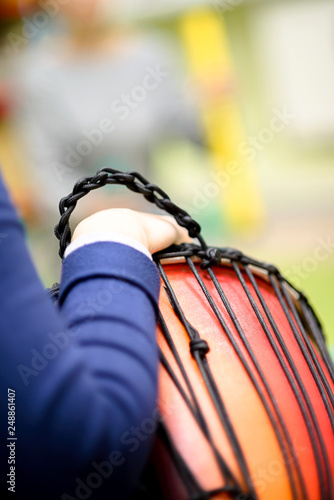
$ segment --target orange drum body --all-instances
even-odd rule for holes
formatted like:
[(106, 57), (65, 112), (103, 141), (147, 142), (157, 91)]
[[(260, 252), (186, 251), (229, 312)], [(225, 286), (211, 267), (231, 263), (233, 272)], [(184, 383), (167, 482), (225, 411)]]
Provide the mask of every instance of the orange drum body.
[(160, 385), (159, 401), (162, 426), (154, 458), (165, 498), (176, 500), (194, 499), (325, 500), (333, 499), (334, 455), (333, 371), (320, 326), (305, 298), (289, 286), (273, 266), (251, 265), (243, 259), (227, 259), (221, 264), (204, 269), (188, 257), (187, 262), (159, 264), (164, 284), (160, 298), (161, 322), (158, 332), (158, 341), (161, 352)]

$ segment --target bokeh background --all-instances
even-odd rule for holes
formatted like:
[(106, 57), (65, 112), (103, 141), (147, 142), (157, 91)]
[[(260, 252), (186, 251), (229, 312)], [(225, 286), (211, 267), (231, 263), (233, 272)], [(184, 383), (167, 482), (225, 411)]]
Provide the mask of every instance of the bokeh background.
[[(2, 169), (26, 227), (33, 258), (46, 287), (59, 278), (60, 265), (53, 228), (57, 221), (57, 202), (70, 192), (75, 180), (107, 166), (128, 170), (138, 170), (158, 184), (201, 223), (204, 235), (210, 242), (224, 246), (234, 246), (259, 259), (275, 263), (295, 285), (308, 295), (323, 323), (334, 354), (334, 167), (334, 4), (332, 0), (99, 0), (0, 0), (0, 158)], [(132, 206), (146, 210), (152, 209), (122, 190), (105, 190), (81, 206), (78, 217), (108, 206)]]

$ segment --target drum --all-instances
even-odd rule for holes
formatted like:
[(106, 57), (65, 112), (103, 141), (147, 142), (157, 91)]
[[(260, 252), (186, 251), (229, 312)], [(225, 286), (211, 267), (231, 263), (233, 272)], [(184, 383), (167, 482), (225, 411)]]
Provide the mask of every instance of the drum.
[(275, 267), (252, 259), (233, 249), (209, 247), (201, 236), (199, 225), (184, 211), (176, 206), (162, 190), (134, 172), (124, 173), (111, 169), (102, 169), (95, 177), (82, 179), (70, 195), (60, 202), (61, 221), (56, 228), (61, 257), (70, 239), (69, 219), (79, 199), (90, 191), (106, 184), (123, 184), (174, 216), (180, 225), (187, 228), (190, 236), (197, 238), (199, 245), (187, 244), (171, 248), (154, 256), (162, 281), (159, 323), (157, 337), (160, 353), (159, 408), (161, 420), (152, 459), (161, 488), (159, 495), (168, 500), (247, 500), (330, 500), (334, 498), (334, 368), (327, 350), (321, 326), (305, 296), (290, 285)]
[(157, 261), (163, 282), (160, 305), (161, 314), (158, 338), (161, 356), (159, 404), (162, 422), (154, 458), (165, 498), (174, 500), (193, 499), (245, 499), (276, 500), (333, 499), (334, 456), (333, 367), (326, 349), (321, 327), (305, 297), (294, 290), (274, 267), (253, 260), (232, 249), (211, 249), (206, 252), (189, 248), (181, 251), (171, 260), (172, 254), (159, 256)]

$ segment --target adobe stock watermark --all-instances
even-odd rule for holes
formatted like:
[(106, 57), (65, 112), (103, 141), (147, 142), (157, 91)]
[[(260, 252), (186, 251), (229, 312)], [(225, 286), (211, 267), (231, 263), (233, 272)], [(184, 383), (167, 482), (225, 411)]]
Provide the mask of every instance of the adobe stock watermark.
[(126, 461), (126, 453), (133, 453), (137, 451), (141, 444), (154, 435), (161, 420), (158, 409), (155, 409), (151, 417), (144, 418), (139, 426), (131, 426), (129, 430), (124, 432), (120, 438), (120, 442), (123, 452), (117, 450), (112, 450), (106, 459), (100, 462), (93, 461), (90, 466), (91, 470), (85, 478), (76, 477), (74, 481), (75, 496), (65, 493), (61, 495), (61, 500), (88, 500), (94, 491), (101, 487), (104, 482), (111, 477), (115, 469), (123, 465)]
[(82, 163), (83, 159), (91, 155), (94, 149), (100, 146), (104, 139), (105, 135), (111, 135), (117, 128), (117, 122), (122, 122), (128, 119), (133, 111), (137, 109), (169, 76), (169, 72), (161, 68), (159, 64), (155, 67), (147, 66), (145, 75), (140, 83), (132, 88), (128, 94), (124, 93), (117, 99), (112, 102), (110, 109), (115, 118), (103, 117), (95, 128), (89, 130), (85, 128), (82, 132), (82, 139), (77, 143), (75, 147), (69, 145), (65, 147), (65, 157), (63, 163), (54, 160), (51, 166), (58, 182), (62, 182), (65, 175), (73, 172)]
[[(308, 448), (305, 446), (296, 446), (291, 456), (281, 459), (272, 460), (268, 465), (260, 468), (253, 474), (250, 478), (258, 494), (264, 493), (268, 486), (268, 485), (273, 483), (287, 471), (287, 466), (296, 462), (301, 452), (303, 452)], [(248, 500), (250, 494), (242, 493), (237, 496), (236, 500)]]
[(227, 188), (233, 178), (239, 175), (242, 171), (242, 167), (238, 161), (229, 161), (226, 166), (219, 171), (211, 172), (209, 174), (211, 181), (206, 183), (200, 188), (193, 189), (192, 194), (191, 206), (184, 204), (182, 206), (187, 212), (193, 216), (200, 214), (202, 210), (208, 206), (211, 202), (214, 199), (221, 195), (222, 191)]
[[(197, 215), (212, 202), (211, 201), (221, 195), (223, 189), (227, 188), (233, 178), (241, 174), (243, 170), (241, 162), (237, 161), (231, 161), (223, 168), (219, 171), (209, 173), (212, 181), (205, 183), (202, 187), (194, 188), (191, 206), (184, 204), (184, 209), (193, 216)], [(253, 161), (258, 152), (264, 150), (266, 146), (274, 140), (276, 134), (282, 132), (291, 122), (296, 116), (285, 109), (281, 110), (274, 108), (272, 118), (270, 119), (269, 126), (261, 129), (255, 137), (250, 137), (246, 140), (241, 142), (237, 149), (238, 156), (244, 157), (248, 161)]]
[(232, 11), (237, 7), (244, 1), (242, 0), (213, 0), (212, 4), (214, 9), (219, 15), (223, 15), (227, 12)]
[[(88, 500), (94, 491), (102, 486), (103, 482), (111, 477), (116, 467), (122, 466), (126, 461), (125, 452), (134, 453), (138, 450), (141, 444), (145, 442), (156, 433), (159, 423), (164, 421), (160, 413), (158, 408), (155, 408), (151, 416), (143, 419), (139, 425), (133, 425), (120, 436), (120, 447), (124, 452), (117, 450), (112, 450), (108, 456), (104, 461), (98, 463), (94, 460), (91, 464), (91, 470), (85, 478), (76, 477), (75, 482), (75, 497), (66, 493), (61, 496), (61, 500)], [(176, 411), (179, 407), (178, 405), (170, 404), (164, 406), (164, 415), (166, 416)]]
[(258, 153), (263, 151), (270, 143), (272, 143), (276, 135), (284, 131), (297, 116), (286, 109), (280, 110), (274, 107), (273, 114), (267, 127), (262, 127), (256, 136), (250, 137), (246, 140), (241, 142), (238, 148), (238, 152), (242, 155), (245, 156), (248, 161), (253, 161), (256, 157)]
[(333, 256), (334, 252), (334, 240), (332, 239), (332, 235), (328, 235), (326, 238), (318, 237), (316, 240), (317, 244), (313, 251), (312, 255), (305, 257), (300, 264), (294, 265), (288, 270), (284, 272), (284, 277), (293, 283), (297, 287), (301, 286), (303, 281), (307, 280), (318, 268), (320, 264), (326, 261)]
[[(93, 461), (90, 467), (91, 469), (87, 476), (83, 478), (78, 477), (74, 479), (75, 496), (65, 493), (61, 496), (61, 500), (88, 500), (94, 491), (102, 486), (103, 482), (111, 477), (115, 469), (123, 465), (126, 461), (126, 457), (123, 452), (134, 453), (139, 449), (140, 445), (148, 440), (151, 436), (155, 434), (159, 425), (164, 419), (158, 408), (155, 408), (151, 416), (143, 419), (139, 425), (133, 425), (121, 435), (119, 441), (122, 452), (117, 449), (112, 450), (103, 462), (99, 462)], [(179, 405), (172, 403), (164, 403), (163, 408), (163, 415), (166, 416), (171, 414), (179, 409)]]
[[(61, 500), (88, 500), (96, 489), (101, 487), (105, 480), (109, 479), (112, 475), (116, 467), (122, 466), (126, 461), (125, 453), (134, 453), (139, 449), (140, 445), (156, 433), (159, 423), (164, 420), (156, 407), (151, 417), (143, 419), (140, 425), (133, 426), (127, 431), (122, 434), (120, 438), (120, 443), (124, 452), (117, 450), (112, 450), (106, 459), (99, 463), (94, 460), (91, 464), (91, 469), (87, 476), (83, 478), (78, 477), (74, 479), (75, 496), (65, 493), (61, 496)], [(297, 460), (300, 453), (306, 450), (306, 447), (301, 446), (297, 446), (289, 457), (273, 460), (265, 467), (259, 468), (250, 478), (256, 488), (257, 492), (262, 493), (267, 489), (268, 485), (275, 482), (285, 472), (288, 465), (293, 463)], [(164, 414), (167, 415), (179, 409), (178, 405), (172, 406), (165, 407)], [(245, 500), (249, 498), (249, 494), (241, 493), (237, 496), (237, 500)]]
[(64, 5), (70, 2), (72, 0), (40, 0), (36, 3), (40, 8), (33, 14), (29, 18), (25, 17), (21, 17), (22, 25), (22, 29), (21, 34), (13, 32), (8, 33), (6, 37), (7, 42), (5, 46), (2, 50), (3, 54), (7, 56), (19, 53), (21, 49), (25, 48), (32, 40), (40, 34), (41, 30), (45, 29), (49, 23), (51, 19), (55, 18), (60, 13), (60, 5)]
[(24, 385), (28, 386), (31, 381), (31, 376), (34, 379), (44, 371), (54, 359), (69, 346), (70, 340), (79, 334), (84, 323), (90, 321), (95, 318), (97, 314), (101, 312), (112, 303), (114, 295), (120, 293), (125, 286), (121, 282), (110, 287), (101, 289), (95, 297), (89, 297), (78, 306), (76, 310), (77, 316), (84, 316), (85, 320), (81, 324), (60, 332), (47, 334), (48, 341), (40, 350), (34, 349), (31, 350), (32, 357), (29, 365), (19, 364), (17, 368)]

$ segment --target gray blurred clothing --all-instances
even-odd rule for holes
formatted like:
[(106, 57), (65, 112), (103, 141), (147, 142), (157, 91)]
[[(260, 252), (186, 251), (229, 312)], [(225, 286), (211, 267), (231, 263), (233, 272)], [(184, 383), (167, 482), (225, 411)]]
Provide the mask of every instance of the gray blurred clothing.
[(182, 82), (180, 67), (175, 60), (175, 55), (156, 36), (136, 38), (118, 53), (86, 53), (66, 61), (57, 45), (40, 44), (27, 50), (18, 70), (18, 115), (19, 125), (27, 141), (29, 157), (28, 161), (33, 175), (47, 187), (44, 191), (45, 204), (52, 212), (56, 210), (59, 199), (71, 191), (74, 183), (82, 176), (92, 175), (100, 168), (107, 166), (124, 170), (136, 170), (154, 179), (154, 172), (150, 171), (149, 152), (154, 145), (162, 140), (186, 137), (192, 140), (199, 140), (199, 122), (197, 112)]

